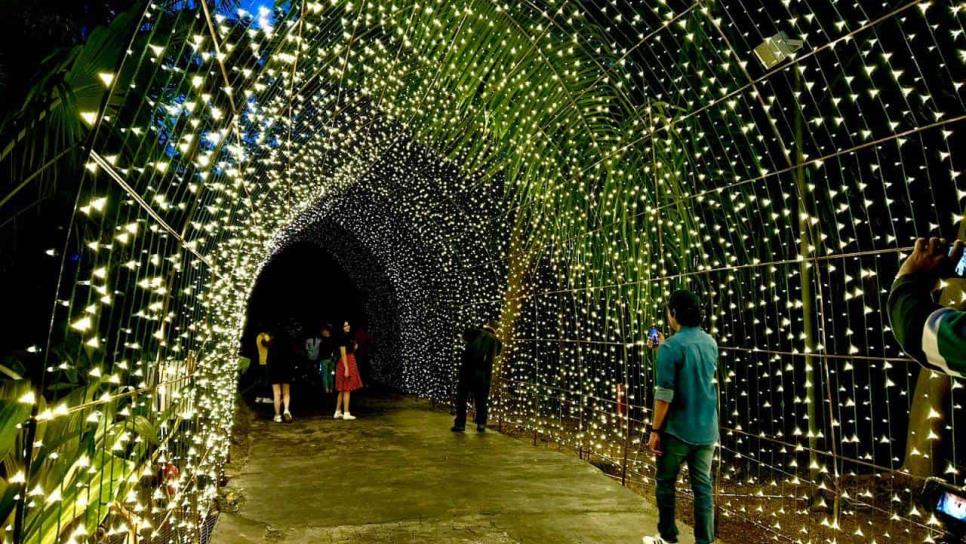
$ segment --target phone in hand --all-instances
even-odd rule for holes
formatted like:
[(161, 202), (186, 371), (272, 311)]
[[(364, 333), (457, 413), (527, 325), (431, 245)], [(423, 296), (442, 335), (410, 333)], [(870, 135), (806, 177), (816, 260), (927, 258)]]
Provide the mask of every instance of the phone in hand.
[(659, 331), (657, 326), (653, 326), (648, 330), (647, 337), (648, 341), (651, 347), (657, 347), (659, 343)]
[[(966, 250), (964, 250), (958, 262), (954, 266), (953, 273), (958, 277), (962, 278), (966, 278)], [(949, 251), (952, 252), (952, 250)]]

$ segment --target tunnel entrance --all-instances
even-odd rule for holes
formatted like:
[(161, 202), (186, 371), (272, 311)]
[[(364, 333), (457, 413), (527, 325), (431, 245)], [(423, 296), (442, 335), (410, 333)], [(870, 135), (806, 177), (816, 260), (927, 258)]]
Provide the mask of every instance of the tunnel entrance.
[[(453, 398), (461, 327), (499, 317), (508, 330), (493, 410), (536, 443), (543, 438), (616, 469), (623, 482), (649, 490), (657, 472), (641, 446), (652, 424), (656, 360), (644, 333), (664, 321), (668, 293), (684, 287), (701, 296), (707, 330), (719, 348), (720, 437), (714, 480), (724, 530), (749, 544), (775, 540), (920, 542), (941, 537), (908, 481), (932, 476), (958, 486), (964, 482), (963, 395), (960, 378), (937, 378), (899, 346), (890, 317), (891, 283), (915, 236), (964, 236), (963, 138), (962, 14), (951, 2), (536, 2), (290, 1), (252, 15), (212, 12), (211, 3), (155, 0), (134, 6), (43, 78), (24, 118), (13, 120), (7, 165), (36, 161), (36, 174), (12, 176), (11, 187), (62, 183), (72, 203), (61, 241), (35, 250), (58, 264), (49, 323), (24, 351), (40, 355), (24, 380), (10, 380), (7, 459), (2, 471), (11, 500), (0, 511), (16, 542), (62, 542), (110, 526), (173, 527), (170, 540), (190, 540), (211, 512), (230, 444), (240, 335), (255, 281), (299, 241), (323, 247), (364, 295), (364, 319), (376, 340), (369, 379), (439, 402)], [(295, 296), (289, 303), (317, 308), (311, 296)]]
[[(296, 337), (296, 347), (302, 347), (306, 339), (319, 336), (326, 325), (337, 332), (346, 320), (352, 325), (352, 336), (359, 345), (358, 360), (365, 384), (376, 386), (377, 382), (371, 369), (371, 355), (375, 342), (391, 342), (382, 329), (376, 336), (371, 333), (367, 310), (375, 305), (372, 292), (358, 285), (349, 275), (331, 251), (317, 243), (298, 241), (277, 251), (261, 269), (248, 299), (246, 320), (241, 341), (241, 352), (254, 363), (240, 376), (239, 389), (244, 399), (255, 407), (264, 399), (270, 400), (272, 394), (265, 368), (259, 365), (255, 340), (260, 331), (283, 331)], [(292, 383), (293, 411), (297, 413), (317, 412), (331, 403), (324, 393), (316, 365), (306, 360), (302, 351), (291, 354), (296, 360), (296, 376)]]
[(246, 336), (261, 323), (275, 323), (290, 317), (295, 318), (306, 329), (317, 329), (324, 323), (336, 323), (348, 319), (354, 324), (364, 325), (365, 315), (364, 309), (367, 293), (360, 289), (331, 254), (319, 246), (305, 242), (299, 242), (284, 249), (273, 257), (261, 271), (249, 298)]

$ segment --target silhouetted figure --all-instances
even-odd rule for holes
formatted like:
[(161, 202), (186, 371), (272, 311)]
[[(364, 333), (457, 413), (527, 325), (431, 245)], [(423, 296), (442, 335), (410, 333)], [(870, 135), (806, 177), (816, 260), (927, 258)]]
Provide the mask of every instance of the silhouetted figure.
[(471, 328), (464, 331), (463, 338), (466, 345), (462, 358), (457, 389), (456, 404), (456, 417), (451, 431), (462, 433), (465, 429), (468, 397), (473, 395), (476, 412), (475, 420), (478, 432), (485, 432), (493, 362), (502, 350), (502, 344), (496, 336), (497, 322), (491, 322), (480, 328)]
[(301, 349), (295, 345), (300, 335), (300, 327), (295, 320), (289, 318), (271, 337), (268, 352), (268, 363), (267, 367), (269, 379), (272, 385), (275, 414), (274, 421), (279, 422), (285, 421), (289, 422), (293, 420), (290, 410), (291, 384), (294, 378), (295, 370), (295, 363)]
[(352, 420), (356, 419), (350, 412), (350, 404), (351, 392), (360, 389), (363, 385), (354, 353), (357, 346), (352, 338), (350, 322), (345, 321), (338, 341), (339, 357), (335, 372), (335, 382), (338, 393), (336, 409), (334, 419)]
[[(320, 368), (321, 360), (324, 354), (322, 352), (323, 339), (321, 335), (321, 331), (317, 332), (313, 331), (304, 339), (303, 362), (304, 366), (302, 368), (305, 370), (312, 369), (316, 371)], [(307, 372), (300, 372), (303, 376)]]
[(319, 370), (324, 392), (329, 393), (334, 391), (335, 364), (338, 357), (335, 353), (337, 347), (332, 336), (332, 324), (327, 324), (323, 326), (321, 333), (321, 342), (319, 346), (319, 353), (320, 359), (319, 366)]

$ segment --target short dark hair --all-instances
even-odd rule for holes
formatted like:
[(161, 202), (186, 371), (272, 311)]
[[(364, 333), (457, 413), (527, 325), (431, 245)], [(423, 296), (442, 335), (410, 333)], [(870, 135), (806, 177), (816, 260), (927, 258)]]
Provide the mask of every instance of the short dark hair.
[(687, 326), (692, 327), (700, 324), (702, 317), (701, 301), (695, 294), (687, 290), (681, 290), (673, 291), (669, 298), (667, 308), (671, 315), (683, 326)]

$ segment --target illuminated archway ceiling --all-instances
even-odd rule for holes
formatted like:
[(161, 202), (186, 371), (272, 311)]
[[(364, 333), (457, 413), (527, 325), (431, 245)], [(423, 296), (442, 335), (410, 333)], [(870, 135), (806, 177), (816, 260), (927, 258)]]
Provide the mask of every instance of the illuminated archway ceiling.
[[(626, 429), (614, 413), (618, 390), (638, 408), (651, 400), (642, 331), (661, 318), (661, 299), (672, 287), (688, 285), (708, 300), (708, 327), (721, 345), (725, 475), (745, 493), (781, 492), (800, 497), (825, 484), (810, 476), (899, 468), (914, 368), (892, 339), (882, 306), (899, 258), (916, 235), (954, 233), (966, 199), (962, 153), (964, 32), (962, 3), (950, 1), (521, 1), (294, 1), (278, 12), (226, 17), (186, 2), (170, 0), (149, 4), (122, 67), (101, 77), (112, 90), (105, 110), (83, 114), (97, 129), (71, 238), (82, 250), (78, 265), (67, 265), (55, 323), (99, 355), (120, 384), (144, 384), (153, 365), (199, 352), (204, 379), (197, 382), (196, 401), (208, 416), (198, 432), (222, 454), (230, 418), (235, 346), (245, 299), (259, 265), (286, 236), (346, 194), (373, 195), (370, 205), (327, 216), (369, 248), (419, 238), (444, 253), (427, 261), (452, 267), (440, 282), (425, 282), (426, 268), (385, 261), (400, 289), (445, 288), (433, 301), (457, 319), (436, 334), (450, 342), (443, 355), (455, 354), (457, 328), (501, 313), (516, 335), (503, 363), (497, 410), (509, 420), (603, 455), (626, 443)], [(891, 516), (885, 530), (859, 516), (816, 523), (795, 503), (802, 533), (920, 538), (921, 519), (905, 489), (881, 505), (859, 486), (849, 496)], [(408, 368), (404, 388), (443, 397), (452, 385), (443, 368), (432, 378)], [(730, 503), (729, 508), (782, 535), (784, 516)], [(419, 144), (438, 166), (415, 176), (404, 170), (406, 150)], [(962, 483), (964, 463), (961, 450), (945, 460), (947, 478)], [(961, 416), (961, 386), (941, 409)], [(221, 458), (215, 454), (197, 470), (213, 471)], [(375, 253), (394, 259), (405, 253), (395, 248)]]

